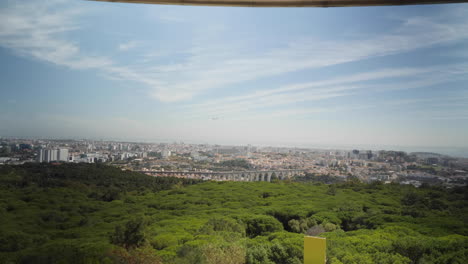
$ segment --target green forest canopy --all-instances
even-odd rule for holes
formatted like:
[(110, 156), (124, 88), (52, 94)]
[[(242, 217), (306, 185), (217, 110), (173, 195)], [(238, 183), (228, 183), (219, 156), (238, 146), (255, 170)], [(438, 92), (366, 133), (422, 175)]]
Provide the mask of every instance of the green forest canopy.
[(152, 177), (103, 165), (83, 164), (27, 164), (19, 166), (0, 166), (0, 263), (220, 263), (302, 263), (304, 233), (327, 237), (328, 263), (468, 263), (467, 188), (445, 189), (438, 187), (416, 188), (409, 186), (358, 183), (354, 181), (330, 185), (314, 182), (277, 181), (273, 183), (261, 182), (207, 182), (175, 178)]

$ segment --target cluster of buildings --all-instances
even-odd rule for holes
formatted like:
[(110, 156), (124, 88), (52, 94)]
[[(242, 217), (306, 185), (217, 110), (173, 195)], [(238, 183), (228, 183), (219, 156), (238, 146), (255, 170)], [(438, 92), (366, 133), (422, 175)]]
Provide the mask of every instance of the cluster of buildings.
[(26, 162), (48, 162), (105, 163), (126, 169), (141, 171), (217, 172), (230, 170), (237, 171), (300, 170), (316, 175), (324, 175), (345, 179), (352, 176), (368, 182), (374, 181), (397, 182), (418, 185), (424, 183), (452, 185), (465, 185), (468, 181), (468, 159), (451, 157), (432, 153), (407, 153), (399, 151), (345, 150), (335, 150), (279, 147), (264, 147), (248, 145), (240, 146), (226, 146), (206, 144), (187, 144), (182, 142), (166, 143), (144, 143), (86, 140), (34, 140), (12, 139), (0, 140), (0, 164), (20, 164)]

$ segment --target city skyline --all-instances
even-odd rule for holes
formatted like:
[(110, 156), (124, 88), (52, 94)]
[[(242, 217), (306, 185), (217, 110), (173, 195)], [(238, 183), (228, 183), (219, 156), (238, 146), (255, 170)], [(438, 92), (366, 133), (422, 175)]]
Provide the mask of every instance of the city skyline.
[(6, 140), (35, 141), (66, 141), (87, 142), (104, 143), (102, 142), (115, 143), (140, 144), (164, 144), (168, 145), (173, 144), (203, 145), (212, 146), (239, 147), (251, 146), (265, 148), (303, 149), (325, 151), (351, 151), (356, 149), (359, 150), (382, 151), (399, 151), (409, 153), (414, 153), (418, 152), (425, 153), (433, 153), (455, 157), (462, 158), (468, 158), (468, 148), (464, 147), (451, 146), (447, 147), (417, 146), (406, 146), (374, 145), (360, 145), (356, 144), (340, 145), (316, 144), (290, 144), (282, 142), (273, 142), (270, 144), (225, 144), (209, 142), (196, 142), (180, 140), (140, 140), (109, 138), (72, 138), (68, 137), (58, 138), (30, 137), (23, 138), (12, 136), (0, 136), (0, 139)]
[(109, 141), (40, 139), (33, 140), (0, 138), (0, 165), (18, 165), (36, 163), (51, 163), (57, 165), (68, 163), (98, 163), (118, 167), (123, 170), (128, 170), (147, 174), (156, 177), (174, 177), (221, 181), (265, 181), (269, 182), (297, 177), (307, 177), (308, 173), (332, 176), (326, 181), (344, 181), (351, 175), (365, 182), (381, 181), (386, 183), (395, 182), (420, 186), (424, 183), (429, 184), (442, 184), (446, 186), (466, 185), (468, 159), (429, 152), (416, 152), (408, 153), (403, 151), (358, 149), (353, 150), (259, 146), (234, 146), (203, 144), (189, 144), (181, 142), (165, 143), (148, 143)]
[(464, 16), (468, 11), (465, 4), (425, 6), (315, 9), (277, 8), (258, 9), (242, 8), (163, 6), (100, 3), (84, 1), (53, 0), (49, 1), (5, 1), (0, 4), (0, 66), (3, 73), (0, 104), (0, 136), (60, 138), (105, 138), (181, 141), (222, 144), (254, 144), (355, 146), (448, 147), (468, 148), (468, 63), (468, 19)]

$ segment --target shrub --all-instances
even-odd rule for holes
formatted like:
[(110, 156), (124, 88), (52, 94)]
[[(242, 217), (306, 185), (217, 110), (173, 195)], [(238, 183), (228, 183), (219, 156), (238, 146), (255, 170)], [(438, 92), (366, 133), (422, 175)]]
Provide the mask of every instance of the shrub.
[(253, 237), (261, 235), (265, 235), (272, 232), (282, 231), (283, 227), (281, 223), (273, 217), (271, 216), (259, 215), (246, 220), (246, 232), (249, 237)]

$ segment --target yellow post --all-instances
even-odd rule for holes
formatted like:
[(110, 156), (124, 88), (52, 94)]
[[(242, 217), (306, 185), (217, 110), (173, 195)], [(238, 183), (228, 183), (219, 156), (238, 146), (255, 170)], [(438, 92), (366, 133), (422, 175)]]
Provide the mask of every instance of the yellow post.
[(326, 238), (307, 236), (305, 237), (304, 238), (304, 264), (325, 264), (326, 260)]

